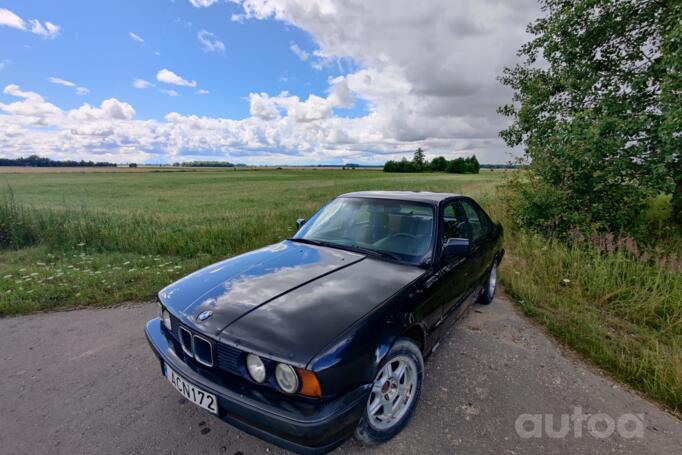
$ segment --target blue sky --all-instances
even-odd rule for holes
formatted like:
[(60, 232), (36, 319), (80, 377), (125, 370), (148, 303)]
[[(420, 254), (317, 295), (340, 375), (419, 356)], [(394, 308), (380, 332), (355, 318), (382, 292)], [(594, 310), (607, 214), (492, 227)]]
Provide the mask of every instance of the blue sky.
[(523, 8), (491, 0), (464, 0), (454, 7), (451, 1), (435, 1), (419, 6), (410, 1), (390, 0), (382, 2), (283, 0), (121, 0), (115, 1), (0, 1), (0, 117), (0, 156), (19, 156), (34, 152), (57, 159), (67, 158), (154, 162), (210, 158), (265, 164), (284, 163), (292, 164), (357, 162), (378, 163), (408, 155), (419, 146), (430, 155), (462, 156), (476, 153), (483, 162), (504, 162), (511, 158), (496, 134), (505, 125), (493, 110), (511, 96), (495, 79), (504, 66), (513, 63), (513, 51), (524, 41), (523, 27), (537, 14), (534, 0), (522, 0)]
[[(328, 78), (339, 74), (337, 66), (316, 70), (300, 59), (289, 49), (292, 42), (310, 53), (315, 47), (309, 35), (301, 30), (277, 21), (257, 21), (246, 23), (230, 21), (232, 14), (239, 14), (241, 10), (237, 4), (226, 3), (210, 8), (195, 8), (187, 1), (152, 0), (136, 1), (94, 2), (85, 0), (61, 2), (30, 2), (17, 0), (2, 2), (2, 6), (25, 18), (45, 17), (62, 27), (58, 41), (48, 40), (7, 27), (0, 27), (1, 57), (12, 61), (0, 74), (0, 85), (21, 81), (21, 85), (41, 93), (59, 106), (75, 108), (84, 102), (96, 103), (104, 97), (113, 97), (132, 103), (140, 117), (161, 119), (169, 111), (244, 119), (249, 115), (248, 93), (253, 92), (279, 93), (282, 89), (305, 98), (310, 92), (324, 97)], [(167, 68), (187, 79), (196, 81), (199, 88), (208, 90), (211, 96), (192, 96), (195, 90), (164, 87), (177, 90), (179, 96), (173, 98), (156, 90), (139, 90), (132, 87), (132, 80), (139, 78), (156, 83), (155, 74), (162, 68)], [(225, 51), (204, 52), (196, 36), (202, 30), (206, 30), (224, 43)], [(76, 96), (73, 90), (49, 82), (48, 77), (59, 77), (90, 89), (87, 96)], [(144, 43), (137, 42), (130, 36), (131, 32), (144, 39)], [(359, 114), (352, 111), (343, 114)]]

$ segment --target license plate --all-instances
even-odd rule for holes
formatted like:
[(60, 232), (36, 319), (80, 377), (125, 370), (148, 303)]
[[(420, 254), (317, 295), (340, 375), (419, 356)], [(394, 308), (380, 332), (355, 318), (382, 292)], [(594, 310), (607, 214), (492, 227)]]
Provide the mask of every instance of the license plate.
[(181, 395), (193, 403), (215, 414), (218, 414), (217, 400), (215, 395), (201, 389), (192, 385), (166, 365), (165, 370), (165, 375), (167, 379)]

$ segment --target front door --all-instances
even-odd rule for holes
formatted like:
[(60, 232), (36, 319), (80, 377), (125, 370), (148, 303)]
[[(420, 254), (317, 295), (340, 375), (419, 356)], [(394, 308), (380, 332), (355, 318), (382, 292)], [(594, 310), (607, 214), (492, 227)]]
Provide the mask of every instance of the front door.
[(479, 206), (471, 200), (466, 198), (459, 201), (463, 212), (466, 217), (467, 234), (471, 245), (470, 251), (472, 263), (473, 272), (475, 279), (472, 283), (472, 292), (476, 290), (481, 283), (486, 279), (494, 258), (495, 251), (494, 247), (495, 239), (491, 221)]
[[(456, 320), (458, 315), (466, 308), (464, 304), (474, 288), (477, 277), (477, 263), (475, 255), (471, 253), (463, 257), (455, 257), (447, 260), (440, 258), (440, 270), (441, 278), (445, 283), (445, 290), (447, 294), (443, 304), (443, 320), (450, 322)], [(444, 204), (441, 215), (441, 243), (444, 244), (449, 238), (467, 238), (471, 241), (471, 231), (467, 223), (467, 219), (458, 199)]]

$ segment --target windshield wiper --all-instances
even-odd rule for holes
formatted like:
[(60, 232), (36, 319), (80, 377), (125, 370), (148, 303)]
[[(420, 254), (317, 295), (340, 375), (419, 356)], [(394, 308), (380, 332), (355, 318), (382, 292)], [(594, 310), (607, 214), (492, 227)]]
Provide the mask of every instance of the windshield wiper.
[(403, 262), (403, 259), (397, 255), (391, 253), (378, 251), (354, 245), (347, 245), (304, 238), (291, 238), (287, 239), (290, 241), (320, 246), (322, 246), (360, 253), (376, 257), (386, 258), (401, 262)]
[(387, 252), (379, 251), (366, 248), (355, 245), (352, 245), (347, 248), (351, 251), (355, 251), (372, 256), (386, 258), (401, 262), (404, 260), (400, 256)]
[(288, 238), (287, 240), (294, 242), (302, 243), (307, 244), (319, 246), (329, 246), (326, 242), (322, 242), (320, 241), (303, 238)]

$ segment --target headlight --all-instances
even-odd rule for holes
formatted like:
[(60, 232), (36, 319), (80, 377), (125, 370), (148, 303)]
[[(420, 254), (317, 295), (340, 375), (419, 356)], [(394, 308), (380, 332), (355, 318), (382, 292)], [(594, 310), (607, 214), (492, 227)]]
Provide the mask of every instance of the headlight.
[(161, 313), (161, 317), (163, 324), (168, 331), (170, 332), (172, 331), (171, 320), (169, 312), (165, 309), (162, 309)]
[(285, 364), (279, 363), (276, 367), (275, 374), (276, 380), (279, 386), (283, 391), (287, 393), (292, 394), (297, 392), (299, 387), (299, 379), (297, 374), (294, 369), (290, 366)]
[(248, 354), (246, 358), (246, 363), (247, 369), (252, 379), (260, 384), (264, 381), (266, 374), (265, 366), (260, 358), (256, 355), (252, 354)]

